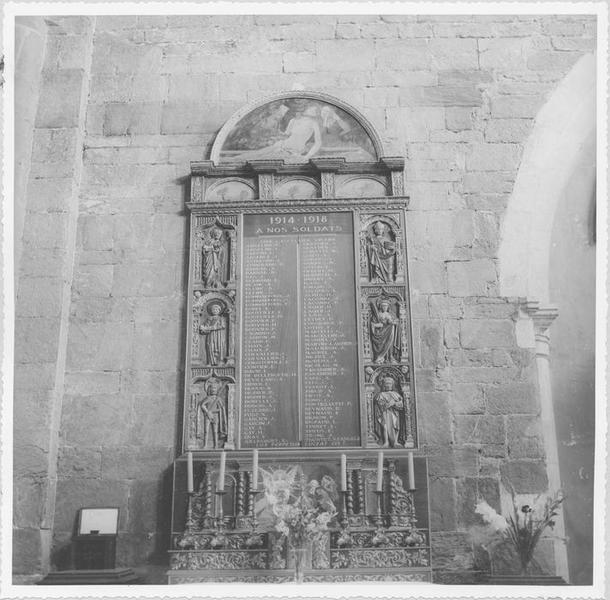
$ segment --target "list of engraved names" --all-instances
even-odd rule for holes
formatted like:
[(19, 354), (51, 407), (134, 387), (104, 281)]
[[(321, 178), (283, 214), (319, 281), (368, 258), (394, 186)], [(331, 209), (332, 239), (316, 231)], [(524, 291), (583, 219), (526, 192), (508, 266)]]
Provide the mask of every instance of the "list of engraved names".
[(241, 437), (242, 447), (286, 447), (355, 446), (360, 445), (358, 399), (356, 312), (354, 290), (354, 256), (352, 218), (351, 213), (279, 214), (244, 215), (243, 260), (243, 323)]

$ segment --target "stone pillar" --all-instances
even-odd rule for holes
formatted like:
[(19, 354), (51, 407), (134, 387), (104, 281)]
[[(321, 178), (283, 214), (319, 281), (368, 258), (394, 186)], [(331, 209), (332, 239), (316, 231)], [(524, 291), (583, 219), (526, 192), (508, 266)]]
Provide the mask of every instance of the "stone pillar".
[(23, 16), (15, 18), (15, 45), (14, 78), (15, 101), (14, 106), (14, 137), (15, 141), (14, 156), (15, 160), (14, 185), (14, 232), (15, 276), (17, 279), (22, 248), (22, 238), (25, 218), (26, 192), (31, 160), (32, 142), (36, 112), (38, 101), (47, 30), (47, 26), (41, 16)]
[[(558, 308), (553, 306), (541, 307), (538, 301), (528, 301), (525, 308), (533, 321), (536, 350), (536, 360), (537, 366), (542, 430), (544, 435), (544, 441), (547, 473), (550, 491), (554, 493), (561, 489), (561, 483), (558, 452), (558, 446), (553, 403), (550, 370), (550, 339), (548, 331), (558, 314)], [(556, 573), (569, 582), (569, 575), (564, 521), (562, 511), (556, 520), (554, 531), (556, 538), (553, 544)]]
[[(82, 168), (86, 104), (89, 88), (94, 20), (87, 17), (58, 17), (49, 26), (39, 94), (31, 101), (36, 108), (26, 193), (23, 199), (23, 232), (20, 265), (16, 271), (14, 416), (14, 484), (13, 572), (19, 576), (40, 576), (49, 571), (57, 474), (59, 426), (64, 388), (67, 341), (75, 255), (80, 181)], [(23, 100), (16, 97), (16, 107)], [(22, 87), (20, 94), (28, 94)]]

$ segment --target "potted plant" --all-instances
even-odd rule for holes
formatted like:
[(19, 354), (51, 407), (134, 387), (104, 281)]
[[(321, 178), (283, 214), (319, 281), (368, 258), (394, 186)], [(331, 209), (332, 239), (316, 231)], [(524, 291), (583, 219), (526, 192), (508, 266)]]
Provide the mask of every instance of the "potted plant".
[(559, 508), (564, 499), (560, 492), (552, 496), (539, 496), (532, 505), (519, 503), (512, 493), (512, 512), (506, 517), (498, 513), (484, 500), (478, 502), (475, 507), (475, 512), (480, 515), (485, 523), (489, 536), (487, 547), (490, 551), (505, 543), (513, 550), (519, 561), (520, 572), (518, 576), (510, 576), (492, 577), (487, 583), (497, 583), (530, 584), (535, 583), (558, 584), (565, 584), (561, 578), (556, 577), (540, 576), (542, 570), (534, 556), (535, 550), (545, 530), (553, 529)]
[(294, 557), (295, 581), (299, 583), (303, 582), (304, 572), (311, 543), (315, 538), (328, 530), (328, 525), (337, 513), (334, 502), (337, 495), (336, 484), (332, 478), (323, 475), (320, 482), (313, 480), (307, 481), (300, 467), (294, 467), (286, 470), (278, 469), (271, 471), (263, 471), (263, 484), (266, 501), (272, 515), (274, 529), (287, 540), (289, 549)]

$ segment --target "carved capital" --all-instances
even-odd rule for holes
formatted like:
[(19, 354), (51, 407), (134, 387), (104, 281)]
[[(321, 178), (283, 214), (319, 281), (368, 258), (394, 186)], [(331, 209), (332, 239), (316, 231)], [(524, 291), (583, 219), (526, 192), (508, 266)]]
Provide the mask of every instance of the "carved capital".
[(525, 301), (524, 308), (525, 312), (531, 317), (533, 322), (537, 341), (540, 335), (548, 339), (547, 332), (553, 322), (559, 313), (559, 308), (553, 305), (541, 306), (539, 301), (531, 300)]

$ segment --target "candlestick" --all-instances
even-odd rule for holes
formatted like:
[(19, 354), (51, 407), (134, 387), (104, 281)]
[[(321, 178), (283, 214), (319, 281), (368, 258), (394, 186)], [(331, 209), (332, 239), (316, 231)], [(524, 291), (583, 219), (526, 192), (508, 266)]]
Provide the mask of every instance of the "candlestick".
[(341, 454), (341, 491), (343, 492), (347, 491), (347, 475), (346, 456), (345, 454)]
[(376, 491), (380, 493), (383, 489), (383, 453), (381, 450), (378, 454), (377, 471), (377, 480)]
[(224, 492), (225, 469), (226, 461), (226, 453), (223, 451), (220, 456), (220, 463), (218, 479), (217, 486), (217, 492)]
[(192, 452), (188, 450), (187, 457), (187, 493), (193, 493), (194, 489), (193, 478), (193, 459)]
[(252, 477), (252, 486), (255, 491), (258, 487), (258, 465), (259, 459), (258, 454), (258, 450), (254, 448), (253, 452), (253, 456)]
[(415, 480), (414, 463), (414, 459), (413, 452), (410, 451), (408, 454), (408, 471), (409, 489), (414, 491), (415, 487)]

